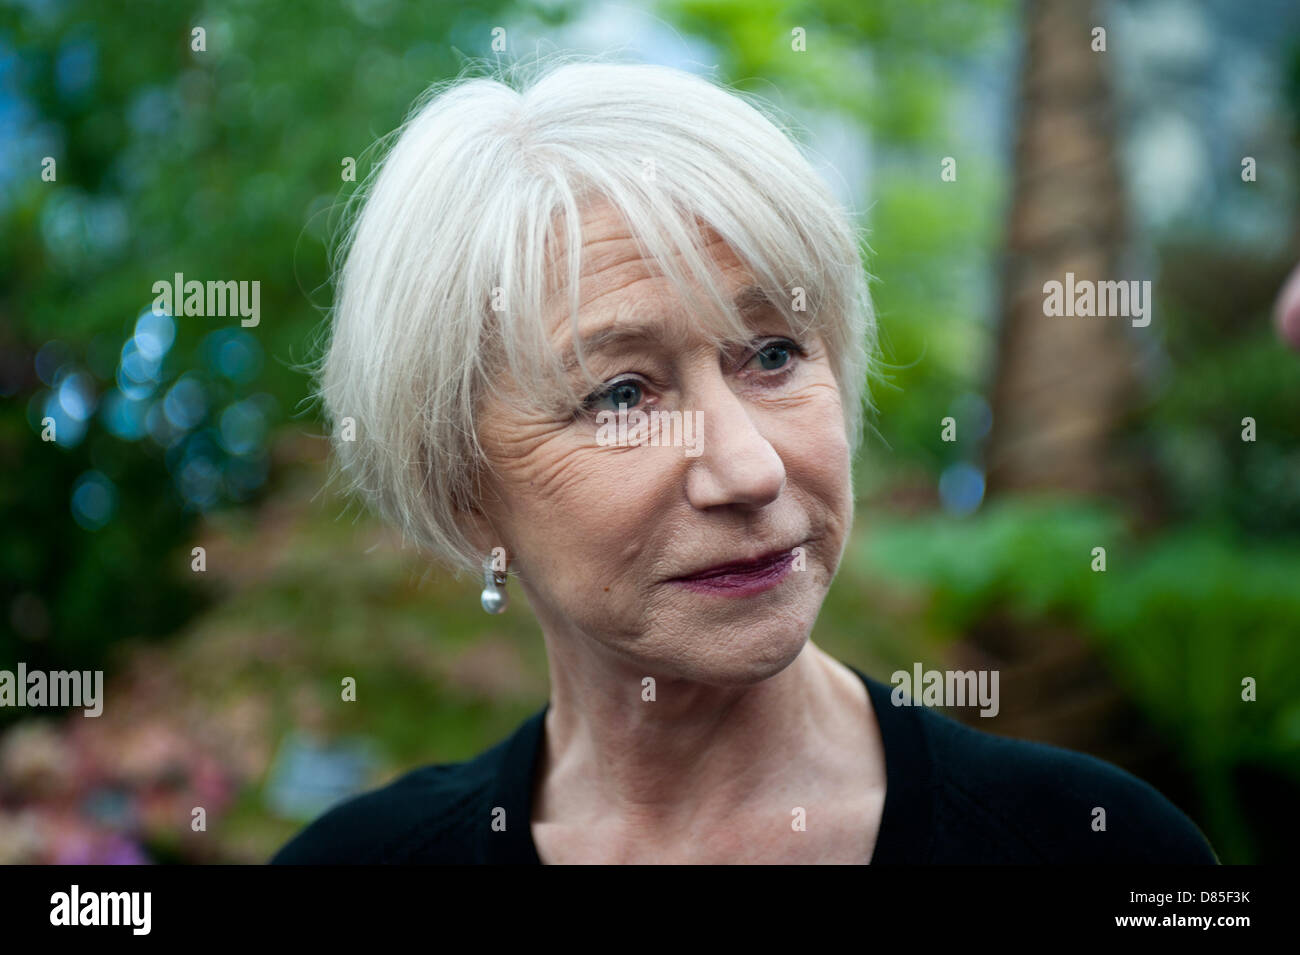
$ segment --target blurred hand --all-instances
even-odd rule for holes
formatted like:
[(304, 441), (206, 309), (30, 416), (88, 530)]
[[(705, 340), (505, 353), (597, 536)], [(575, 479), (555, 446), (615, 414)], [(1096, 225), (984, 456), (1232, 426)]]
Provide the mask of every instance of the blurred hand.
[(1275, 309), (1274, 320), (1280, 337), (1292, 349), (1300, 351), (1300, 264), (1291, 273), (1278, 297)]

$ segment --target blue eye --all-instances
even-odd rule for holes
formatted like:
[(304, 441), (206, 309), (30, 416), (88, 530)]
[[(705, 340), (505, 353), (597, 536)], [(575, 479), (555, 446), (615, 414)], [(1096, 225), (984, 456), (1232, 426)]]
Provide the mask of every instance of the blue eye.
[(795, 347), (792, 343), (784, 341), (775, 341), (764, 346), (755, 353), (754, 358), (759, 359), (761, 367), (765, 370), (776, 370), (789, 363)]
[[(637, 381), (630, 379), (624, 379), (610, 384), (603, 389), (593, 393), (584, 400), (584, 408), (591, 410), (619, 410), (620, 405), (625, 405), (630, 409), (639, 404), (643, 397), (641, 385)], [(603, 403), (608, 401), (612, 404), (603, 408), (599, 407)]]

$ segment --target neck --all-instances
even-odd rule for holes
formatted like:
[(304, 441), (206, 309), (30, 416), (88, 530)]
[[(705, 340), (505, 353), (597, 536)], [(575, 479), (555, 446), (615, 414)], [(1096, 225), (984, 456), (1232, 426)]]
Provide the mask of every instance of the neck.
[[(773, 812), (772, 799), (790, 801), (791, 808), (818, 792), (832, 791), (845, 782), (845, 751), (867, 753), (874, 716), (865, 688), (858, 676), (808, 641), (794, 661), (775, 675), (748, 685), (721, 686), (647, 671), (647, 666), (581, 639), (555, 640), (546, 636), (551, 675), (551, 701), (545, 725), (546, 743), (536, 782), (535, 820), (548, 821), (559, 813), (568, 821), (596, 826), (613, 824), (630, 837), (687, 831), (687, 826), (719, 824), (747, 810)], [(654, 676), (654, 701), (647, 700), (644, 677)]]

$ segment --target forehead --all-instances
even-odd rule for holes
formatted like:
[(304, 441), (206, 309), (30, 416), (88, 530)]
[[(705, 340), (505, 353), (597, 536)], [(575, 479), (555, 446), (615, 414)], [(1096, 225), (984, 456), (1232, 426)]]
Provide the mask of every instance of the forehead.
[[(639, 304), (657, 305), (676, 296), (673, 286), (655, 261), (644, 256), (633, 232), (622, 213), (604, 200), (586, 206), (581, 221), (581, 244), (578, 298), (579, 321), (583, 328), (635, 320), (641, 316)], [(729, 292), (747, 282), (748, 273), (740, 259), (715, 231), (705, 226), (699, 249), (720, 269)], [(548, 311), (547, 328), (553, 338), (567, 336), (571, 316), (569, 310), (571, 289), (562, 286), (553, 293)], [(558, 274), (567, 280), (567, 264), (561, 261)]]

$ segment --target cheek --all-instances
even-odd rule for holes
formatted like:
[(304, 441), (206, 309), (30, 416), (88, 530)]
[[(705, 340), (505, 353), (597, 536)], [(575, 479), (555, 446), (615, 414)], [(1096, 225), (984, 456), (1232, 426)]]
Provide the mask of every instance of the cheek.
[(786, 469), (789, 490), (808, 514), (814, 531), (820, 539), (819, 556), (832, 575), (838, 565), (854, 515), (854, 505), (850, 448), (844, 424), (840, 393), (832, 378), (801, 390), (797, 401), (792, 401), (771, 418), (769, 437), (781, 456)]
[(487, 450), (495, 470), (502, 507), (501, 531), (506, 534), (525, 573), (532, 567), (544, 568), (548, 586), (561, 586), (567, 590), (591, 588), (610, 577), (616, 568), (634, 565), (645, 544), (644, 535), (628, 530), (646, 526), (643, 517), (665, 491), (660, 472), (669, 463), (651, 452), (670, 449), (596, 446), (594, 422), (589, 433), (568, 422), (521, 425), (498, 430)]
[(852, 490), (849, 444), (845, 428), (840, 393), (832, 377), (827, 380), (817, 380), (782, 402), (770, 419), (770, 438), (780, 451), (788, 472), (797, 473), (801, 485), (828, 503), (834, 502), (841, 507), (846, 500), (851, 506)]

